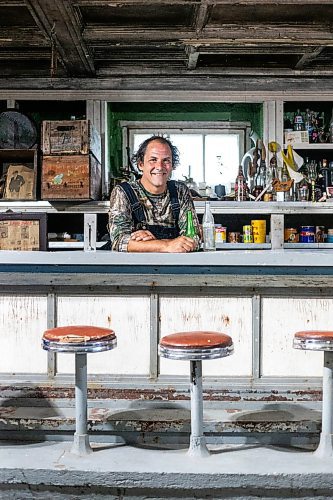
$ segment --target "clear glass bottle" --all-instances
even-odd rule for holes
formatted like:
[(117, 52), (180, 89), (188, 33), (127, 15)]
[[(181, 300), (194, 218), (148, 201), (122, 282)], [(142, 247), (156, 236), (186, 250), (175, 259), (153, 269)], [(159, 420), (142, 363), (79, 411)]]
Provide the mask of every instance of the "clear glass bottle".
[(303, 131), (305, 128), (304, 119), (302, 114), (300, 110), (298, 108), (294, 116), (293, 125), (294, 131)]
[(203, 251), (216, 251), (215, 234), (215, 227), (213, 214), (212, 214), (209, 201), (205, 201), (205, 209), (202, 226), (203, 226)]

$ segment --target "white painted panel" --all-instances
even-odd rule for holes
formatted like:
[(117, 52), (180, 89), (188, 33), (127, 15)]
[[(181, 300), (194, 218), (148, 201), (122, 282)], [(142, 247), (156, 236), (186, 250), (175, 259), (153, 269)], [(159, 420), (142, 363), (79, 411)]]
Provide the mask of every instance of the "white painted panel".
[(47, 300), (46, 296), (7, 295), (1, 295), (0, 300), (0, 372), (5, 373), (46, 373), (47, 369), (47, 352), (42, 349), (41, 344), (42, 333), (47, 329)]
[[(235, 353), (229, 357), (215, 360), (203, 361), (203, 374), (209, 376), (250, 376), (252, 369), (252, 306), (250, 298), (223, 298), (217, 297), (175, 298), (163, 297), (161, 301), (160, 313), (161, 321), (161, 336), (181, 331), (204, 330), (219, 331), (229, 335), (233, 338)], [(160, 363), (161, 374), (182, 375), (189, 374), (189, 362), (172, 360), (161, 358)]]
[(264, 298), (263, 302), (262, 343), (262, 374), (266, 376), (284, 376), (288, 377), (307, 376), (322, 376), (323, 353), (297, 350), (292, 348), (294, 333), (301, 330), (322, 329), (331, 329), (332, 323), (333, 299), (280, 298)]
[[(58, 326), (83, 324), (111, 328), (116, 332), (118, 346), (113, 351), (88, 354), (88, 374), (126, 374), (147, 375), (149, 371), (149, 358), (150, 336), (149, 322), (150, 318), (150, 304), (149, 297), (89, 296), (82, 296), (78, 297), (58, 297)], [(60, 373), (72, 373), (74, 369), (74, 357), (69, 354), (58, 354), (58, 369)]]

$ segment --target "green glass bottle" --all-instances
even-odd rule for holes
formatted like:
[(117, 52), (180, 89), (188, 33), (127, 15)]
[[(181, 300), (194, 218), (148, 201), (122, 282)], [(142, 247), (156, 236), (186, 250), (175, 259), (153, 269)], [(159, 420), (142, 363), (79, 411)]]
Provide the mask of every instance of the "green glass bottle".
[(195, 238), (195, 237), (197, 234), (196, 228), (195, 228), (193, 220), (193, 215), (191, 210), (188, 210), (187, 213), (187, 221), (185, 237), (186, 236), (190, 238)]

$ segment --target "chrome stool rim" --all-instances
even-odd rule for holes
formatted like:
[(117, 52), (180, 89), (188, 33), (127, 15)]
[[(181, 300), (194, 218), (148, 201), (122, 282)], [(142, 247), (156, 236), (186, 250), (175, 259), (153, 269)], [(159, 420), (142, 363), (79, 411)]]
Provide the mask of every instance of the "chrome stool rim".
[(44, 350), (51, 351), (66, 353), (74, 353), (78, 354), (83, 353), (88, 353), (101, 352), (110, 350), (114, 349), (117, 345), (117, 339), (113, 337), (113, 339), (89, 341), (85, 343), (68, 343), (64, 342), (52, 341), (46, 339), (42, 339), (42, 347)]
[(227, 347), (203, 348), (175, 348), (167, 347), (159, 345), (158, 351), (160, 356), (168, 359), (179, 360), (190, 360), (197, 361), (202, 360), (217, 359), (229, 356), (234, 352), (234, 348), (233, 344)]
[(314, 339), (294, 338), (293, 343), (293, 348), (302, 350), (333, 351), (333, 341), (329, 341)]

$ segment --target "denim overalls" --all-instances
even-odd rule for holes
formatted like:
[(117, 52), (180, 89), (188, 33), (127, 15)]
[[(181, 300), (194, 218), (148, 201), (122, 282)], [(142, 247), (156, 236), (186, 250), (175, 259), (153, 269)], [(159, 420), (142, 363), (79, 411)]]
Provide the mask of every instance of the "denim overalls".
[(178, 223), (180, 208), (178, 196), (175, 181), (167, 181), (167, 187), (169, 192), (172, 211), (175, 222), (175, 226), (170, 227), (166, 227), (158, 225), (153, 225), (147, 224), (146, 219), (142, 205), (130, 184), (126, 182), (119, 184), (126, 194), (131, 205), (132, 215), (135, 227), (135, 230), (143, 229), (149, 230), (157, 239), (173, 239), (179, 236), (180, 233)]

